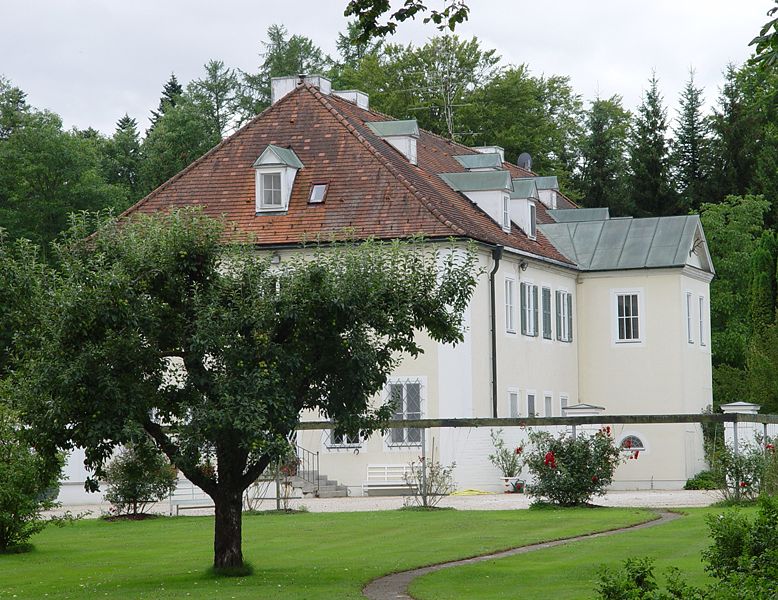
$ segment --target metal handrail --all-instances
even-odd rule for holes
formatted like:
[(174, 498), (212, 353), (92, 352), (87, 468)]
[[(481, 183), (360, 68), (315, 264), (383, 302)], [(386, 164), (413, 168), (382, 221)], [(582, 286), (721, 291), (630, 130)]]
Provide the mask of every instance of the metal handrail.
[(314, 452), (295, 444), (295, 449), (297, 460), (297, 477), (309, 483), (313, 484), (314, 488), (314, 493), (318, 498), (319, 492), (319, 452)]

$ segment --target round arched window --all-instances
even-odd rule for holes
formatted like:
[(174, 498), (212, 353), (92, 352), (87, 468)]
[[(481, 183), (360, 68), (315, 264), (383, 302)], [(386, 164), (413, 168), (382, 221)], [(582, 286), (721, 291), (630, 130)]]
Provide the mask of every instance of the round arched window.
[(628, 451), (641, 450), (645, 450), (645, 447), (641, 439), (633, 435), (629, 435), (622, 439), (620, 446), (622, 450)]

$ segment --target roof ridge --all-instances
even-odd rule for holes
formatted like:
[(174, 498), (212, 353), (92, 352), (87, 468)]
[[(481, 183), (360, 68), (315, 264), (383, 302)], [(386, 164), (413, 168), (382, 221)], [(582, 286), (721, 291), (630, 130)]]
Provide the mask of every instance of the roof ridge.
[(443, 224), (458, 235), (468, 235), (464, 229), (447, 218), (440, 211), (426, 196), (419, 191), (417, 187), (402, 174), (334, 107), (315, 86), (306, 82), (302, 87), (308, 90), (336, 119), (405, 187), (409, 190), (414, 197), (421, 202), (424, 207)]
[(258, 120), (271, 112), (294, 94), (290, 93), (275, 103), (270, 105), (258, 114), (250, 119), (237, 130), (223, 139), (209, 150), (177, 173), (159, 185), (146, 195), (129, 207), (120, 213), (117, 218), (121, 218), (130, 214), (171, 185), (229, 142), (233, 141), (243, 134)]

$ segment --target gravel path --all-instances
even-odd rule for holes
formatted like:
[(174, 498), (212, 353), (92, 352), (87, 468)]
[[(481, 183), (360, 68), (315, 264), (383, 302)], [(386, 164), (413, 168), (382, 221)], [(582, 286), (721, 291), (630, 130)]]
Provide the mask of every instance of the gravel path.
[[(673, 508), (709, 506), (722, 498), (716, 491), (687, 491), (683, 490), (665, 491), (614, 491), (595, 499), (595, 504), (612, 507), (628, 507)], [(355, 512), (389, 510), (394, 510), (403, 506), (403, 498), (399, 496), (373, 496), (375, 497), (321, 498), (292, 499), (289, 506), (294, 509), (304, 507), (311, 512)], [(450, 496), (443, 499), (439, 505), (462, 510), (506, 510), (527, 509), (530, 504), (530, 498), (522, 494), (486, 494), (467, 496)], [(62, 514), (66, 509), (74, 514), (90, 511), (90, 516), (95, 518), (108, 511), (108, 503), (75, 506), (64, 506), (52, 514)], [(181, 510), (181, 515), (213, 515), (213, 509)], [(168, 502), (160, 502), (150, 510), (162, 514), (167, 514), (169, 509)], [(263, 510), (275, 509), (275, 500), (265, 500), (259, 508)]]
[(381, 577), (369, 583), (363, 590), (363, 595), (370, 600), (414, 600), (407, 591), (411, 582), (418, 577), (444, 569), (469, 564), (508, 557), (571, 543), (582, 540), (609, 536), (628, 531), (638, 530), (663, 524), (675, 519), (681, 515), (663, 511), (657, 519), (637, 525), (604, 532), (590, 534), (524, 546), (517, 548), (486, 555), (434, 565)]

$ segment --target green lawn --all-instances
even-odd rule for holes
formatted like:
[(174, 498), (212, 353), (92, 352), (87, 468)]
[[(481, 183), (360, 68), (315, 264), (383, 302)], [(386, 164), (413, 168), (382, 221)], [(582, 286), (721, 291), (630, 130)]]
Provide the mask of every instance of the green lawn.
[(112, 522), (85, 520), (63, 528), (49, 528), (34, 538), (35, 550), (28, 554), (0, 555), (0, 599), (13, 598), (217, 598), (339, 599), (360, 598), (363, 584), (382, 574), (540, 541), (619, 527), (647, 520), (650, 513), (635, 509), (577, 509), (564, 511), (442, 511), (430, 513), (401, 511), (248, 516), (244, 518), (244, 557), (254, 565), (254, 575), (245, 578), (217, 579), (206, 573), (212, 558), (212, 517), (163, 518), (138, 522)]
[[(691, 583), (701, 585), (711, 581), (704, 571), (699, 553), (710, 544), (704, 515), (723, 512), (721, 508), (685, 509), (686, 515), (672, 522), (653, 528), (592, 540), (577, 542), (570, 545), (482, 563), (448, 569), (417, 579), (411, 586), (411, 593), (421, 600), (466, 600), (470, 599), (487, 600), (513, 598), (546, 600), (551, 597), (556, 600), (592, 598), (596, 589), (597, 571), (603, 563), (611, 567), (618, 567), (629, 556), (649, 556), (655, 559), (655, 573), (663, 583), (665, 570), (671, 566), (679, 567)], [(755, 513), (756, 508), (746, 508), (748, 512)]]

